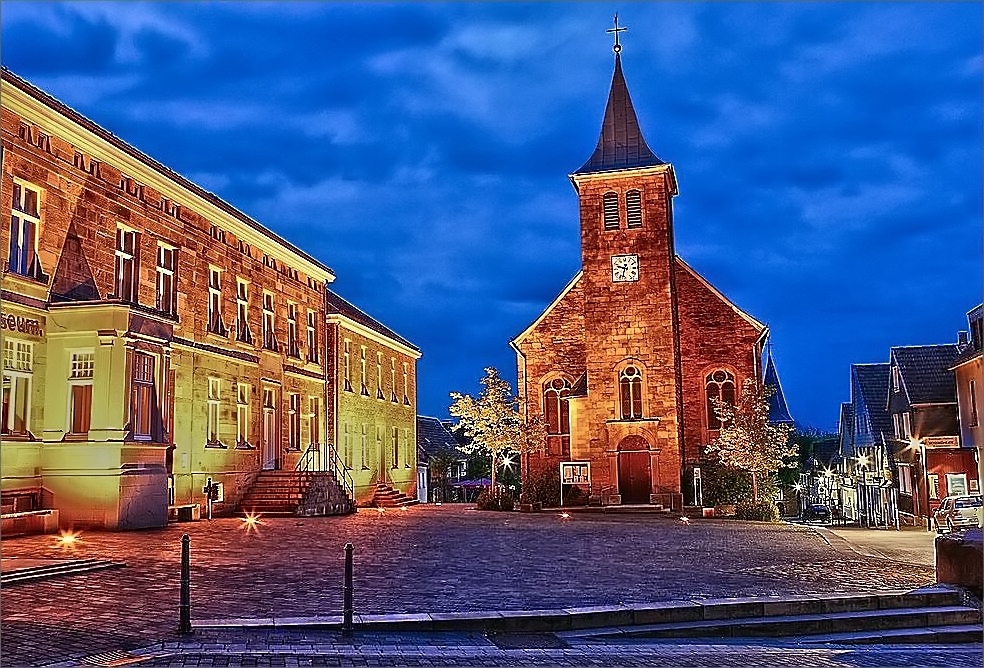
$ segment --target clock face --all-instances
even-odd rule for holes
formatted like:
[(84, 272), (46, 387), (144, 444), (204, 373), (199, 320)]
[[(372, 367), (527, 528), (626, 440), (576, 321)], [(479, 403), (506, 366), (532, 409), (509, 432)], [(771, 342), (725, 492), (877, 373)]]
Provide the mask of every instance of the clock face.
[(639, 277), (638, 256), (634, 255), (615, 255), (611, 257), (612, 273), (612, 278), (613, 282), (628, 282), (637, 281)]

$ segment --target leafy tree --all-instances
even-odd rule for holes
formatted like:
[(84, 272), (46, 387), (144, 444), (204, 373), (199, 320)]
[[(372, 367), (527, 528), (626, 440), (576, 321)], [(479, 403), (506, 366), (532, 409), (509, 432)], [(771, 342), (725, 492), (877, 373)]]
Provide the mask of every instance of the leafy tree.
[(759, 499), (758, 476), (764, 474), (768, 477), (775, 473), (799, 453), (797, 447), (790, 439), (794, 429), (791, 424), (773, 424), (769, 422), (769, 399), (775, 388), (758, 383), (752, 378), (745, 380), (741, 396), (734, 405), (712, 397), (714, 409), (722, 424), (718, 438), (704, 450), (709, 454), (716, 453), (723, 464), (737, 467), (751, 472), (753, 499), (756, 503)]
[(519, 454), (541, 450), (545, 442), (546, 431), (541, 415), (531, 416), (525, 423), (518, 412), (519, 400), (513, 395), (510, 384), (501, 378), (495, 367), (487, 367), (481, 382), (484, 388), (477, 398), (455, 392), (451, 393), (453, 402), (449, 409), (451, 415), (459, 418), (459, 426), (470, 440), (469, 444), (461, 447), (467, 453), (482, 453), (491, 458), (491, 488), (496, 491), (496, 472), (499, 466), (511, 462), (513, 453)]
[(461, 454), (449, 449), (442, 449), (430, 456), (428, 463), (429, 468), (435, 475), (437, 479), (437, 485), (440, 492), (440, 501), (448, 500), (449, 494), (450, 476), (457, 467), (458, 463), (461, 458)]

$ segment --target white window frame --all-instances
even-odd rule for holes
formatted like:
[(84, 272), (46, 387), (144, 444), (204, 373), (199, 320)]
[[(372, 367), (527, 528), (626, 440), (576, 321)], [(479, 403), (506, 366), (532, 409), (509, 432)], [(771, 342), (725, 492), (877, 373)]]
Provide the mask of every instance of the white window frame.
[(361, 383), (361, 394), (368, 397), (367, 378), (367, 366), (366, 353), (367, 349), (365, 345), (361, 345), (360, 348)]
[(217, 445), (221, 444), (220, 435), (221, 381), (218, 377), (208, 377), (207, 382), (208, 391), (207, 400), (206, 445)]
[[(41, 226), (42, 197), (44, 190), (20, 179), (15, 178), (11, 212), (10, 237), (8, 251), (8, 271), (24, 276), (32, 276), (32, 265), (37, 264), (34, 274), (40, 269), (37, 259), (38, 246)], [(27, 191), (34, 192), (36, 213), (27, 210)], [(25, 251), (30, 257), (21, 258)]]
[(408, 374), (408, 369), (409, 365), (408, 362), (403, 362), (403, 401), (405, 405), (409, 405), (409, 397)]
[(287, 335), (288, 355), (296, 358), (300, 358), (300, 349), (298, 337), (297, 318), (297, 304), (288, 300), (287, 305)]
[(251, 386), (246, 383), (237, 383), (237, 445), (242, 446), (249, 446), (250, 415), (250, 405), (249, 401), (250, 397)]
[(207, 331), (214, 334), (223, 335), (225, 331), (224, 324), (222, 318), (222, 269), (213, 265), (209, 265), (208, 278), (208, 291), (209, 295), (208, 312)]
[(377, 375), (376, 373), (377, 387), (377, 399), (381, 400), (385, 400), (385, 395), (383, 391), (382, 362), (383, 356), (382, 352), (377, 352), (376, 359)]
[[(68, 384), (69, 388), (67, 400), (68, 405), (66, 415), (67, 422), (66, 427), (66, 433), (75, 436), (86, 434), (89, 430), (74, 431), (76, 405), (74, 399), (75, 387), (87, 386), (93, 388), (95, 354), (93, 349), (69, 350), (69, 363)], [(91, 388), (90, 395), (89, 415), (87, 421), (91, 430)]]
[(350, 424), (347, 422), (343, 422), (343, 446), (344, 464), (349, 470), (353, 469), (354, 459), (354, 455), (352, 447), (350, 428)]
[(392, 468), (394, 469), (399, 468), (399, 429), (397, 426), (393, 426), (391, 430), (392, 448)]
[(252, 337), (248, 322), (249, 306), (249, 288), (250, 282), (237, 276), (237, 293), (236, 291), (237, 305), (236, 340), (241, 342), (248, 343), (252, 343)]
[(393, 403), (398, 403), (398, 398), (396, 392), (396, 357), (391, 357), (390, 373), (391, 387), (391, 396), (390, 398)]
[(275, 295), (271, 292), (264, 290), (263, 295), (262, 310), (263, 314), (262, 329), (263, 338), (262, 347), (275, 352), (278, 348), (275, 333), (275, 310), (276, 308)]
[[(139, 252), (139, 232), (118, 222), (116, 233), (114, 286), (115, 284), (115, 298), (132, 303), (137, 303), (139, 279), (139, 265), (137, 259)], [(129, 285), (126, 284), (125, 268), (128, 264), (130, 268), (130, 276)], [(128, 249), (128, 240), (132, 241), (132, 249)]]
[(310, 444), (315, 445), (320, 445), (320, 398), (309, 394), (308, 409), (308, 436)]
[[(7, 436), (24, 437), (30, 434), (32, 404), (33, 374), (33, 342), (7, 337), (3, 340), (3, 392), (8, 394), (7, 410), (0, 418), (0, 432)], [(18, 405), (17, 398), (20, 393), (24, 399), (24, 430), (15, 432), (12, 428)], [(22, 383), (27, 386), (22, 392), (18, 392)]]
[[(177, 295), (176, 285), (177, 275), (177, 259), (178, 249), (171, 245), (159, 241), (158, 245), (156, 269), (157, 275), (157, 300), (156, 305), (158, 310), (171, 315), (176, 315)], [(165, 291), (165, 282), (169, 280), (170, 284), (169, 290)]]
[(367, 462), (368, 432), (368, 426), (366, 423), (362, 423), (361, 428), (361, 442), (360, 457), (362, 470), (368, 470)]
[(300, 450), (301, 440), (301, 395), (298, 393), (288, 393), (288, 450), (295, 451)]
[(345, 391), (353, 392), (353, 388), (351, 382), (350, 364), (351, 350), (350, 352), (351, 342), (349, 339), (344, 339), (343, 346), (343, 387)]
[(314, 363), (319, 363), (317, 336), (317, 311), (310, 309), (307, 312), (307, 361)]

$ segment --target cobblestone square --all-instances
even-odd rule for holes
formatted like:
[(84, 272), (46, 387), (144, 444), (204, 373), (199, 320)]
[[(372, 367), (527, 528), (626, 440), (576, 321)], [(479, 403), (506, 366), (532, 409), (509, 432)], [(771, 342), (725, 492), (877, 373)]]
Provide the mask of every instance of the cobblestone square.
[(577, 514), (566, 520), (553, 511), (536, 514), (477, 512), (470, 506), (417, 506), (403, 512), (362, 509), (354, 515), (330, 518), (269, 518), (250, 531), (238, 517), (171, 525), (164, 529), (122, 533), (84, 532), (73, 548), (59, 547), (53, 535), (4, 539), (4, 559), (90, 558), (125, 561), (126, 567), (6, 587), (2, 596), (2, 665), (40, 665), (112, 650), (128, 650), (176, 638), (181, 535), (191, 535), (193, 620), (304, 617), (341, 614), (344, 544), (355, 544), (355, 611), (362, 614), (523, 610), (690, 599), (862, 591), (918, 587), (934, 582), (934, 569), (863, 556), (805, 526), (702, 519), (686, 524), (670, 516)]

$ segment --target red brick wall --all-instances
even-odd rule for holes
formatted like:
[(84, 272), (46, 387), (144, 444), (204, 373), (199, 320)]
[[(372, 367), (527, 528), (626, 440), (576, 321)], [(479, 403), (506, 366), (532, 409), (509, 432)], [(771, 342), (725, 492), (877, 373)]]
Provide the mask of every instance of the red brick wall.
[(707, 430), (704, 390), (704, 379), (710, 370), (721, 368), (731, 371), (735, 375), (736, 392), (740, 393), (744, 379), (757, 377), (761, 352), (757, 344), (762, 332), (736, 312), (734, 307), (701, 280), (691, 268), (679, 261), (675, 264), (677, 300), (680, 328), (680, 343), (684, 401), (684, 458), (687, 465), (696, 464), (704, 447), (717, 434)]

